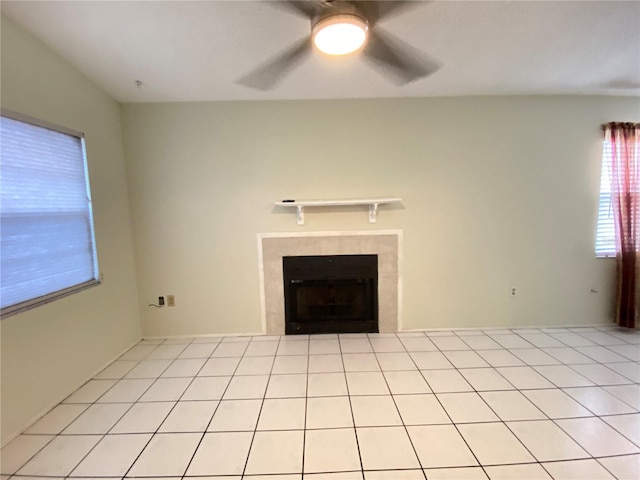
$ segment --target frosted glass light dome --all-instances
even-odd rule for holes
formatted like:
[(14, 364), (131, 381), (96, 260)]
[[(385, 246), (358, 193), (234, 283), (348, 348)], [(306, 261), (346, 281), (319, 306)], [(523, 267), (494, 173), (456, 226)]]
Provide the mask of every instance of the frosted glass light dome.
[(363, 46), (367, 39), (368, 27), (366, 20), (356, 15), (348, 14), (339, 14), (330, 16), (320, 20), (313, 26), (313, 41), (316, 47), (324, 53), (331, 55), (345, 55), (353, 52), (359, 49)]

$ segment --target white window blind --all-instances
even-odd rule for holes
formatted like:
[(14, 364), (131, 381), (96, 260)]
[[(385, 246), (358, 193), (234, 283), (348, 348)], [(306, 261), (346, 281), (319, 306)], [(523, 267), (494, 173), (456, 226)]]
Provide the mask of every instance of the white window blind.
[(97, 283), (98, 269), (83, 135), (9, 112), (3, 111), (0, 120), (0, 186), (0, 251), (1, 261), (0, 298), (3, 315), (17, 312)]
[(596, 240), (596, 257), (616, 256), (615, 233), (615, 229), (612, 205), (610, 173), (611, 171), (611, 145), (605, 141), (603, 145), (602, 165), (600, 191), (598, 216)]

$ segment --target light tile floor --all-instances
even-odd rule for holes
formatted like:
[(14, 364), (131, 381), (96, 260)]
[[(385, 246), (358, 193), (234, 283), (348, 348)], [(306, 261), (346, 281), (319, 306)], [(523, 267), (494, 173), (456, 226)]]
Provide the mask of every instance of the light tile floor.
[(111, 477), (253, 479), (437, 480), (442, 479), (640, 479), (640, 332), (607, 327), (595, 328), (429, 331), (422, 333), (248, 337), (142, 340), (2, 449), (1, 479), (35, 477)]

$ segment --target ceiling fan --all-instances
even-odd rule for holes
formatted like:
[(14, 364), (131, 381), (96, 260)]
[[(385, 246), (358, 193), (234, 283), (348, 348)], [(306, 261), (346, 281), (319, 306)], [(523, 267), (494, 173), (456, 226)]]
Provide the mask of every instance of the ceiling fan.
[(275, 86), (287, 73), (310, 55), (313, 51), (313, 45), (321, 51), (330, 55), (343, 55), (355, 52), (361, 52), (363, 58), (371, 63), (398, 84), (402, 85), (434, 73), (440, 67), (437, 63), (426, 58), (404, 42), (387, 33), (379, 26), (378, 22), (402, 10), (425, 2), (397, 0), (393, 1), (375, 1), (371, 0), (357, 1), (338, 0), (302, 1), (281, 0), (273, 3), (308, 19), (311, 24), (311, 37), (305, 37), (237, 81), (237, 83), (260, 90), (268, 90)]

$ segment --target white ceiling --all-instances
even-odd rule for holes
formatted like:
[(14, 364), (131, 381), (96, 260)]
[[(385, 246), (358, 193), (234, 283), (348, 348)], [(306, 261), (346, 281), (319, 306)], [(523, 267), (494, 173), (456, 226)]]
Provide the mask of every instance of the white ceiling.
[[(330, 59), (318, 53), (289, 74), (275, 89), (263, 93), (238, 84), (234, 81), (310, 32), (309, 22), (265, 1), (1, 1), (2, 12), (50, 46), (120, 102), (140, 102), (397, 97), (534, 94), (595, 94), (640, 95), (640, 1), (418, 1), (415, 7), (383, 22), (381, 26), (443, 65), (433, 76), (399, 87), (356, 56)], [(136, 88), (135, 80), (144, 82), (141, 89)]]

